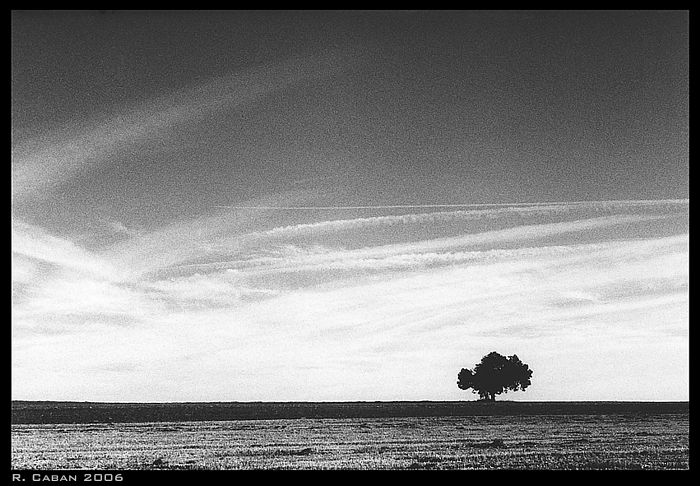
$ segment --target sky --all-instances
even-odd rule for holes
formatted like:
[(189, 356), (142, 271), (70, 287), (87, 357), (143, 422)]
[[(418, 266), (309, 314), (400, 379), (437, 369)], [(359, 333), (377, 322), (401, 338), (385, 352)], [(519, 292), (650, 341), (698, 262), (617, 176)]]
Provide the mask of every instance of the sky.
[(513, 400), (687, 400), (689, 392), (688, 248), (689, 238), (688, 12), (682, 11), (85, 11), (69, 12), (12, 11), (11, 42), (12, 399), (131, 402), (218, 401), (473, 400), (478, 396), (457, 388), (457, 373), (492, 351), (517, 356), (534, 371), (530, 388), (498, 398)]

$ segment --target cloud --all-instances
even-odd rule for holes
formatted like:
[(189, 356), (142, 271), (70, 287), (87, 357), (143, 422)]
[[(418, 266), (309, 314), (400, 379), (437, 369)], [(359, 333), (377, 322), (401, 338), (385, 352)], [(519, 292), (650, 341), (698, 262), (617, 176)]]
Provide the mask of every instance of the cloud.
[[(124, 241), (115, 244), (99, 252), (100, 258), (122, 268), (133, 278), (161, 271), (189, 260), (215, 253), (217, 244), (224, 236), (228, 240), (227, 251), (235, 253), (242, 248), (240, 241), (230, 239), (231, 234), (241, 234), (264, 221), (267, 212), (246, 210), (222, 210), (214, 214), (188, 220), (178, 221), (135, 236)], [(255, 202), (263, 201), (272, 205), (305, 197), (304, 191), (292, 191), (284, 194), (258, 198)]]
[[(394, 265), (399, 264), (409, 265), (420, 260), (427, 262), (431, 259), (435, 262), (469, 258), (473, 256), (463, 252), (446, 255), (444, 251), (452, 251), (478, 245), (497, 245), (507, 243), (522, 244), (565, 234), (589, 232), (593, 230), (658, 220), (666, 217), (662, 215), (637, 214), (639, 215), (617, 215), (562, 222), (524, 225), (498, 230), (467, 234), (452, 237), (438, 238), (349, 250), (300, 251), (295, 254), (278, 257), (259, 257), (246, 260), (225, 261), (191, 265), (189, 270), (202, 269), (229, 268), (233, 266), (258, 266), (262, 269), (280, 270), (285, 269), (291, 271), (295, 269), (357, 267)], [(219, 251), (231, 248), (231, 240), (225, 240), (213, 246)], [(237, 245), (234, 249), (241, 248), (247, 237), (234, 239)], [(430, 257), (415, 256), (422, 253), (428, 253), (437, 251), (444, 252)], [(362, 221), (352, 220), (352, 225), (362, 226)]]
[[(13, 392), (16, 398), (122, 400), (460, 399), (453, 371), (474, 363), (488, 350), (517, 354), (538, 373), (527, 399), (561, 398), (560, 382), (580, 372), (562, 367), (585, 363), (588, 373), (607, 377), (624, 350), (627, 381), (647, 380), (649, 352), (665, 374), (664, 384), (618, 395), (619, 387), (597, 388), (595, 399), (655, 399), (682, 399), (688, 370), (679, 357), (687, 353), (689, 240), (686, 228), (666, 224), (686, 211), (688, 205), (609, 205), (604, 214), (587, 208), (571, 213), (553, 207), (533, 218), (511, 218), (507, 211), (488, 221), (494, 230), (469, 233), (471, 227), (458, 225), (456, 237), (429, 238), (453, 216), (416, 216), (409, 225), (427, 227), (425, 232), (408, 232), (392, 236), (394, 243), (347, 249), (322, 244), (314, 237), (307, 246), (296, 241), (298, 229), (284, 230), (284, 238), (257, 238), (253, 246), (245, 235), (266, 233), (268, 211), (232, 210), (177, 223), (129, 238), (95, 254), (29, 225), (15, 223), (18, 278), (28, 289), (27, 296), (13, 305)], [(351, 220), (339, 226), (306, 227), (300, 231), (327, 236), (329, 231), (363, 234), (389, 223)], [(207, 253), (208, 244), (214, 257), (222, 247), (236, 258), (209, 266), (184, 264)], [(46, 262), (56, 267), (50, 276), (37, 277), (28, 263)], [(285, 196), (257, 202), (272, 207), (290, 205), (294, 198)], [(569, 399), (592, 397), (585, 391), (567, 390)], [(508, 227), (497, 226), (505, 217)]]
[(551, 203), (530, 203), (499, 205), (428, 205), (325, 207), (302, 206), (298, 207), (246, 206), (235, 206), (230, 208), (255, 210), (296, 209), (349, 209), (422, 208), (476, 206), (480, 208), (467, 210), (431, 212), (336, 220), (307, 223), (275, 228), (255, 234), (248, 235), (249, 238), (286, 238), (311, 234), (320, 234), (399, 225), (446, 223), (451, 222), (502, 218), (506, 217), (533, 218), (539, 216), (547, 216), (567, 214), (611, 212), (616, 213), (643, 210), (647, 212), (657, 210), (668, 212), (674, 212), (688, 204), (688, 200), (668, 200), (642, 201), (606, 201)]
[(122, 222), (118, 221), (108, 221), (107, 226), (114, 232), (118, 234), (129, 236), (129, 237), (138, 236), (140, 233), (136, 230), (126, 227)]
[(25, 278), (31, 272), (29, 268), (35, 268), (37, 264), (48, 264), (64, 270), (68, 270), (106, 278), (110, 278), (121, 274), (118, 267), (113, 266), (68, 240), (51, 235), (42, 229), (13, 218), (12, 223), (12, 244), (13, 262), (15, 258), (24, 265), (23, 274)]
[(42, 139), (21, 141), (13, 145), (11, 153), (12, 163), (12, 197), (14, 202), (20, 202), (31, 198), (44, 197), (54, 188), (94, 167), (109, 163), (112, 155), (126, 147), (143, 145), (170, 136), (171, 132), (222, 110), (229, 110), (254, 102), (270, 94), (304, 82), (309, 82), (333, 75), (348, 67), (348, 56), (340, 52), (329, 52), (324, 55), (302, 57), (280, 61), (234, 73), (201, 84), (192, 88), (147, 103), (116, 115), (105, 121), (96, 121), (87, 128), (70, 133), (49, 133)]

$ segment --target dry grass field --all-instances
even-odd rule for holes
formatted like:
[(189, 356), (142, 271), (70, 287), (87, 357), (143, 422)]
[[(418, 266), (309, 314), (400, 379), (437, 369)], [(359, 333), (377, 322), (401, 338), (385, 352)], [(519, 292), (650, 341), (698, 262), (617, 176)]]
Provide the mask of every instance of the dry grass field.
[(544, 415), (306, 419), (68, 424), (16, 424), (12, 426), (12, 469), (401, 469), (687, 469), (689, 462), (689, 413), (643, 414)]

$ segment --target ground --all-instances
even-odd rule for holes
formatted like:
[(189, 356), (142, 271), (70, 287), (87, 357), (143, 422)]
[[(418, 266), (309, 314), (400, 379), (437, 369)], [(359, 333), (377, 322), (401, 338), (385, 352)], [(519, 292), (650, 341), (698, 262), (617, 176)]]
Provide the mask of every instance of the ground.
[(67, 469), (420, 469), (687, 469), (689, 458), (689, 416), (687, 412), (681, 413), (559, 414), (357, 418), (332, 418), (257, 420), (68, 424), (13, 424), (12, 429), (12, 469)]

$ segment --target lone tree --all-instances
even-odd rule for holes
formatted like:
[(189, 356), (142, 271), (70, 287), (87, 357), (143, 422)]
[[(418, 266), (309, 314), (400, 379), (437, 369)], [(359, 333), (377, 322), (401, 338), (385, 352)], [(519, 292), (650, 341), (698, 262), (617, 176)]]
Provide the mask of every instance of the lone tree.
[(503, 356), (496, 352), (492, 352), (482, 358), (481, 362), (475, 365), (474, 370), (463, 369), (459, 372), (457, 384), (459, 388), (464, 390), (473, 389), (473, 393), (478, 393), (481, 400), (495, 401), (495, 395), (510, 391), (525, 390), (531, 383), (532, 370), (515, 355), (508, 357)]

